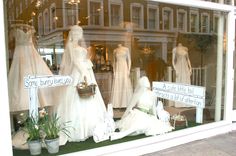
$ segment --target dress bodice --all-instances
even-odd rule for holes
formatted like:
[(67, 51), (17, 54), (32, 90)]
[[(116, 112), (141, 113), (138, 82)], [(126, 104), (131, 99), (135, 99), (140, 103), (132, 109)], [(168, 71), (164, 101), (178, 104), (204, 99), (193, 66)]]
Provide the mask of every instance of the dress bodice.
[(24, 31), (20, 29), (16, 29), (14, 33), (15, 41), (16, 41), (16, 45), (25, 45), (32, 44), (32, 31), (30, 30), (26, 32), (24, 32)]
[(148, 112), (153, 108), (153, 105), (155, 101), (153, 100), (155, 100), (152, 92), (150, 91), (145, 91), (139, 98), (139, 99), (137, 103), (137, 107), (142, 109)]
[(124, 48), (120, 48), (116, 50), (115, 52), (116, 60), (119, 61), (117, 62), (124, 61), (127, 59), (128, 55), (127, 50)]
[(87, 59), (87, 52), (84, 48), (77, 46), (79, 47), (76, 47), (73, 49), (74, 53), (73, 51), (74, 57), (74, 59), (77, 61), (86, 61)]

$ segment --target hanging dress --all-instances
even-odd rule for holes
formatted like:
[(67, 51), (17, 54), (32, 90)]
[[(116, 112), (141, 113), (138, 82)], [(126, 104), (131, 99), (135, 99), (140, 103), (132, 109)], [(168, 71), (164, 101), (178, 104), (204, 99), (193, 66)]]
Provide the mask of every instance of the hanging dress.
[(128, 48), (124, 47), (121, 47), (114, 50), (114, 54), (113, 54), (115, 58), (114, 61), (114, 71), (113, 84), (111, 96), (111, 102), (113, 106), (113, 108), (126, 108), (128, 105), (132, 96), (133, 92), (133, 91), (130, 78), (129, 75), (128, 61), (130, 61), (130, 56)]
[[(29, 75), (35, 76), (40, 75), (52, 75), (51, 71), (50, 70), (35, 48), (33, 43), (32, 38), (34, 31), (35, 30), (31, 29), (26, 32), (21, 29), (16, 29), (14, 30), (13, 31), (13, 35), (15, 39), (15, 47), (13, 59), (8, 76), (9, 97), (10, 109), (11, 112), (15, 112), (19, 111), (28, 110), (29, 108), (29, 99), (28, 90), (24, 88), (24, 77), (28, 76)], [(53, 105), (53, 98), (52, 94), (53, 94), (51, 90), (47, 88), (42, 88), (44, 89), (39, 89), (38, 92), (39, 106), (42, 107)]]

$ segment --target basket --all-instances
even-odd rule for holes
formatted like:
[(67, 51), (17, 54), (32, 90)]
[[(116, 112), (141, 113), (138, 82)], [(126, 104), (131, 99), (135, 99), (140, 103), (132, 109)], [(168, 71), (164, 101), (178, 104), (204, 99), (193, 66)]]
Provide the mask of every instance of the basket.
[(85, 76), (84, 78), (84, 82), (82, 82), (77, 85), (77, 89), (78, 93), (81, 98), (89, 98), (89, 97), (94, 95), (96, 92), (96, 84), (92, 84), (88, 85), (87, 82), (87, 80)]
[(78, 84), (77, 87), (77, 89), (79, 96), (83, 98), (87, 98), (94, 95), (96, 92), (95, 93), (96, 87), (96, 85), (94, 84), (90, 84), (92, 85), (89, 85), (85, 87), (81, 88)]

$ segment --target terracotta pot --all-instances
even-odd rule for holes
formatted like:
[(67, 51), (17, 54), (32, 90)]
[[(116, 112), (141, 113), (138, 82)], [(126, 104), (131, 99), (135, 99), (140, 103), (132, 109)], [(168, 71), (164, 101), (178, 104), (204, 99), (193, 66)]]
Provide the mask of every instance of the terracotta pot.
[(40, 140), (35, 140), (31, 141), (28, 141), (28, 144), (31, 156), (32, 155), (37, 155), (41, 154), (41, 150), (42, 148)]
[(47, 147), (48, 152), (52, 154), (54, 153), (58, 153), (59, 151), (59, 138), (54, 138), (56, 139), (48, 139), (50, 140), (46, 139), (45, 138), (45, 143)]

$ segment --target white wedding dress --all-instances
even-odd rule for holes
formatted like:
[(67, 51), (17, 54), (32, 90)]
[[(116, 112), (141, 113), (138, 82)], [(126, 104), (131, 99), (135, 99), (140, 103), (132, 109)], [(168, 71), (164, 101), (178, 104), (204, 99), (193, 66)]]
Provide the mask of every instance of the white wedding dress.
[[(176, 78), (176, 83), (189, 84), (190, 86), (191, 82), (190, 77), (191, 75), (188, 63), (188, 52), (182, 47), (177, 47), (175, 50), (175, 62)], [(190, 105), (188, 105), (184, 103), (180, 102), (175, 102), (175, 107), (193, 107)]]
[[(31, 29), (26, 32), (20, 29), (17, 29), (13, 30), (13, 35), (15, 39), (15, 47), (13, 59), (8, 76), (9, 97), (10, 109), (11, 112), (15, 112), (19, 111), (28, 110), (29, 108), (29, 99), (28, 90), (24, 88), (24, 77), (29, 75), (34, 76), (41, 75), (52, 75), (51, 71), (38, 53), (33, 44), (32, 38), (34, 31)], [(40, 107), (49, 106), (54, 104), (52, 90), (47, 88), (43, 88), (38, 90), (38, 94), (39, 104)]]
[(189, 67), (188, 66), (188, 52), (183, 49), (179, 49), (177, 48), (175, 56), (176, 58), (175, 68), (176, 72), (176, 82), (179, 83), (190, 84), (190, 76), (191, 76)]
[(72, 142), (76, 142), (83, 141), (92, 136), (93, 136), (93, 131), (97, 124), (104, 121), (104, 114), (106, 111), (105, 105), (98, 87), (97, 85), (96, 90), (96, 95), (86, 98), (81, 98), (77, 92), (76, 85), (80, 82), (85, 81), (81, 74), (82, 72), (84, 77), (86, 76), (88, 84), (97, 84), (95, 78), (92, 67), (92, 63), (87, 57), (87, 50), (79, 46), (75, 48), (70, 48), (71, 50), (70, 54), (72, 59), (71, 66), (71, 71), (62, 70), (61, 74), (68, 73), (73, 79), (73, 84), (65, 87), (61, 87), (61, 90), (59, 98), (59, 104), (56, 110), (61, 122), (69, 122), (69, 127), (68, 129), (70, 133), (70, 137), (68, 137), (62, 133), (60, 135), (60, 145), (64, 145), (68, 141)]
[(150, 85), (147, 78), (145, 77), (144, 77), (139, 80), (139, 84), (140, 88), (136, 87), (134, 94), (131, 101), (131, 106), (129, 106), (124, 114), (120, 120), (116, 122), (116, 127), (121, 131), (119, 132), (114, 132), (111, 136), (111, 140), (114, 140), (122, 138), (129, 135), (134, 135), (145, 134), (146, 136), (162, 134), (172, 131), (173, 127), (171, 126), (169, 122), (159, 120), (157, 117), (156, 110), (156, 101), (157, 99), (154, 93), (150, 90), (146, 89), (146, 87), (141, 87), (146, 84)]
[(120, 48), (115, 49), (114, 54), (113, 54), (115, 58), (114, 61), (114, 71), (113, 84), (111, 96), (111, 102), (113, 106), (113, 108), (126, 108), (128, 105), (132, 96), (133, 92), (131, 82), (129, 75), (128, 61), (130, 61), (130, 56), (128, 48), (124, 47), (120, 47)]

